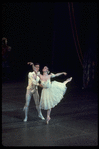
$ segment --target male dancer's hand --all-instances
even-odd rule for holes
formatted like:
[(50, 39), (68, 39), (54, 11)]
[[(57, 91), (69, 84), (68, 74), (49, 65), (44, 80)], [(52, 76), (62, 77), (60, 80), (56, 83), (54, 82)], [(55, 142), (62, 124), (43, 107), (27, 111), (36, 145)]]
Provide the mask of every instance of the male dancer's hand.
[(37, 72), (33, 63), (34, 62), (29, 62), (26, 64), (30, 64), (32, 66), (33, 72), (34, 70), (37, 74)]
[(27, 64), (33, 65), (33, 62), (28, 62)]

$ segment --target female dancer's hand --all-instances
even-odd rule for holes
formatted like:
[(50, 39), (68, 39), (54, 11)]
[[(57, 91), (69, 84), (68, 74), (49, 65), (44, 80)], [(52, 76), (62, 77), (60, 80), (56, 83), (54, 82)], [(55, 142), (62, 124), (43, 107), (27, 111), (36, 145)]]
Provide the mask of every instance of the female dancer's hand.
[(62, 73), (65, 75), (67, 75), (67, 73), (65, 72)]

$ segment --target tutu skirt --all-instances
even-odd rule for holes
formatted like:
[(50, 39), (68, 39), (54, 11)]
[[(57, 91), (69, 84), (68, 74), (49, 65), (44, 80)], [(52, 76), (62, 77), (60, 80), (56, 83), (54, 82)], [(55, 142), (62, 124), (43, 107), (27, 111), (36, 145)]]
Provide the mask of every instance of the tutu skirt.
[(53, 108), (61, 101), (67, 89), (67, 88), (64, 83), (59, 82), (55, 81), (53, 81), (50, 85), (49, 87), (45, 88), (42, 89), (41, 97), (40, 102), (40, 108), (46, 110)]

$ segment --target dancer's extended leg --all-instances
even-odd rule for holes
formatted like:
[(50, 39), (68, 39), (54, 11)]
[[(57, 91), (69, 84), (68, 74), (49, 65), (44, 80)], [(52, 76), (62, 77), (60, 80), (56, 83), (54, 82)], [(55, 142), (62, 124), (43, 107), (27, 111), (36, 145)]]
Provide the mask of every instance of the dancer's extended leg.
[(23, 109), (25, 112), (25, 117), (24, 122), (26, 122), (28, 118), (28, 110), (31, 98), (31, 92), (29, 91), (27, 91), (26, 96), (26, 101), (25, 105)]
[(51, 109), (50, 109), (48, 110), (47, 111), (47, 119), (46, 123), (48, 124), (50, 119), (52, 119), (50, 117)]

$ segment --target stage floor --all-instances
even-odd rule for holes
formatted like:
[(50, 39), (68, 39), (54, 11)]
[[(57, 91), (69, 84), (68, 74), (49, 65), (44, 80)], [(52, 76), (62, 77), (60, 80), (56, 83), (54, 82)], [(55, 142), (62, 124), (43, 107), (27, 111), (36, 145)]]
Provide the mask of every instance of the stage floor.
[[(52, 110), (51, 115), (51, 119), (48, 125), (47, 125), (45, 120), (41, 120), (38, 116), (35, 106), (33, 98), (31, 100), (29, 108), (29, 114), (28, 121), (23, 123), (24, 115), (23, 109), (25, 102), (26, 82), (14, 82), (2, 83), (2, 145), (5, 146), (97, 146), (98, 144), (98, 100), (97, 93), (96, 93), (91, 90), (83, 90), (78, 88), (73, 81), (71, 83), (67, 85), (68, 87), (67, 91), (64, 97), (60, 103), (54, 108)], [(46, 119), (46, 111), (42, 110), (43, 115)], [(41, 90), (38, 91), (41, 92)]]

